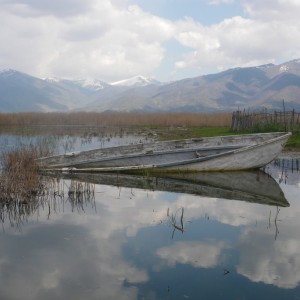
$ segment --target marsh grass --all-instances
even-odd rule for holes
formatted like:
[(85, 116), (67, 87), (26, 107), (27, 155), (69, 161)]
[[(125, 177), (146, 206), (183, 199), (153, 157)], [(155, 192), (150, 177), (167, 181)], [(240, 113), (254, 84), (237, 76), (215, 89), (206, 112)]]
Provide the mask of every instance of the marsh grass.
[(0, 113), (0, 126), (45, 126), (50, 125), (61, 126), (61, 125), (76, 126), (157, 126), (226, 126), (230, 127), (231, 123), (232, 115), (231, 113), (213, 113), (209, 114), (201, 113), (147, 113), (143, 114), (133, 113), (116, 113), (84, 112), (62, 113), (48, 113), (31, 112), (27, 113)]
[[(3, 171), (1, 175), (0, 198), (0, 221), (2, 225), (8, 223), (17, 230), (21, 231), (24, 224), (35, 214), (38, 219), (42, 216), (41, 210), (44, 216), (48, 219), (53, 215), (65, 210), (66, 203), (69, 203), (72, 212), (84, 213), (87, 206), (96, 210), (95, 197), (95, 188), (94, 184), (65, 180), (56, 177), (44, 176), (37, 172), (36, 165), (28, 170), (28, 161), (31, 165), (32, 159), (32, 153), (24, 153), (23, 151), (21, 160), (19, 154), (9, 155), (9, 167)], [(16, 157), (18, 160), (17, 167), (15, 164)]]
[(46, 144), (38, 144), (36, 145), (24, 145), (9, 151), (3, 151), (0, 156), (1, 167), (0, 178), (0, 203), (7, 203), (12, 201), (16, 201), (19, 203), (27, 203), (34, 197), (40, 193), (43, 189), (43, 184), (38, 170), (38, 166), (36, 162), (36, 158), (52, 154)]
[(41, 187), (38, 192), (24, 198), (17, 194), (17, 190), (13, 192), (14, 197), (8, 201), (0, 201), (0, 221), (3, 224), (8, 223), (18, 231), (22, 231), (22, 227), (34, 214), (39, 220), (43, 214), (45, 218), (50, 219), (52, 215), (55, 215), (66, 209), (66, 203), (69, 203), (72, 212), (85, 213), (86, 207), (90, 207), (96, 210), (95, 197), (95, 187), (93, 184), (71, 181), (49, 176), (45, 177), (41, 176), (39, 183)]
[(7, 202), (8, 201), (12, 201), (13, 199), (17, 199), (21, 202), (27, 202), (31, 196), (35, 195), (39, 192), (40, 186), (38, 170), (36, 163), (35, 164), (36, 152), (32, 149), (21, 149), (3, 153), (1, 161), (2, 161), (1, 183), (0, 187), (1, 197), (1, 201)]
[[(58, 141), (63, 135), (64, 143), (72, 141), (72, 137), (76, 137), (80, 136), (84, 141), (88, 142), (96, 138), (102, 141), (107, 141), (116, 136), (121, 137), (128, 135), (138, 135), (145, 139), (158, 139), (162, 140), (179, 139), (220, 134), (229, 134), (231, 122), (231, 113), (216, 113), (212, 114), (196, 113), (149, 113), (145, 114), (131, 113), (100, 113), (94, 112), (60, 113), (35, 113), (0, 113), (0, 133), (10, 134), (22, 136), (47, 136), (47, 140)], [(65, 144), (67, 152), (70, 145)]]

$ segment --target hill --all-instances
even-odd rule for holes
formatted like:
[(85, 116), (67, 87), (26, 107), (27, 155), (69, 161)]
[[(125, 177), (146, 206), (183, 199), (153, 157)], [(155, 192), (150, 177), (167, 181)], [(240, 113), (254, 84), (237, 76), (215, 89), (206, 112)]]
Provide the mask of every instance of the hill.
[(139, 76), (113, 83), (108, 83), (95, 79), (70, 80), (53, 78), (49, 79), (38, 78), (13, 70), (4, 70), (0, 72), (0, 112), (46, 111), (115, 111), (138, 112), (214, 112), (229, 111), (246, 108), (255, 108), (282, 109), (282, 100), (284, 99), (286, 108), (300, 110), (300, 60), (293, 60), (283, 64), (277, 65), (270, 64), (254, 67), (229, 69), (223, 72), (185, 79), (168, 83), (162, 83), (150, 78)]

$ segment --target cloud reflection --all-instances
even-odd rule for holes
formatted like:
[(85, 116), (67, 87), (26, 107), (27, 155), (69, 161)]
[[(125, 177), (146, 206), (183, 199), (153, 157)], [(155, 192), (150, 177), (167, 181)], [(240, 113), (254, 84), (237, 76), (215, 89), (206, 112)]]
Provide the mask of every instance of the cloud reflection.
[[(116, 234), (108, 239), (97, 238), (88, 227), (58, 224), (51, 226), (39, 226), (20, 239), (7, 237), (2, 244), (0, 274), (1, 274), (0, 299), (23, 299), (27, 300), (46, 299), (137, 299), (137, 290), (133, 287), (125, 287), (124, 282), (135, 284), (149, 280), (146, 272), (138, 269), (133, 265), (123, 259), (121, 250), (124, 239)], [(17, 247), (21, 242), (22, 248)]]
[(238, 273), (248, 278), (252, 281), (275, 285), (281, 288), (294, 288), (298, 286), (300, 282), (300, 240), (293, 238), (284, 238), (279, 240), (275, 240), (272, 234), (265, 232), (259, 232), (255, 230), (248, 231), (245, 231), (240, 237), (239, 247), (240, 253), (240, 260), (237, 269)]
[[(23, 227), (20, 233), (8, 230), (1, 236), (0, 257), (0, 299), (7, 299), (111, 299), (138, 299), (138, 285), (152, 281), (151, 275), (146, 266), (140, 267), (138, 263), (125, 257), (123, 250), (125, 245), (132, 242), (137, 235), (141, 236), (142, 242), (149, 238), (143, 229), (153, 230), (157, 239), (154, 250), (155, 261), (153, 266), (161, 270), (167, 266), (174, 268), (181, 263), (197, 268), (213, 268), (223, 264), (227, 259), (227, 251), (239, 251), (239, 261), (236, 269), (239, 274), (248, 278), (252, 281), (275, 285), (281, 288), (294, 288), (300, 284), (300, 241), (298, 231), (298, 218), (300, 206), (295, 200), (298, 192), (296, 188), (287, 195), (294, 209), (282, 208), (280, 216), (279, 238), (275, 241), (273, 231), (267, 228), (270, 211), (273, 219), (276, 211), (276, 207), (222, 199), (200, 197), (186, 194), (161, 192), (97, 185), (95, 190), (96, 200), (96, 207), (89, 207), (88, 202), (82, 211), (72, 211), (65, 201), (62, 206), (57, 202), (56, 211), (48, 219), (48, 209), (38, 211)], [(167, 211), (174, 212), (184, 206), (184, 234), (180, 235), (181, 241), (170, 240), (170, 234), (164, 235), (163, 226), (168, 226)], [(233, 237), (216, 235), (212, 229), (210, 238), (202, 238), (195, 223), (203, 219), (201, 230), (205, 232), (207, 224), (218, 225), (219, 230), (234, 228)], [(185, 241), (186, 235), (196, 230), (198, 235), (189, 235), (189, 240)], [(234, 249), (237, 238), (240, 242)]]
[(199, 268), (211, 268), (219, 265), (222, 257), (222, 252), (230, 247), (225, 242), (221, 241), (213, 242), (213, 241), (205, 243), (203, 242), (189, 241), (191, 242), (178, 242), (171, 246), (167, 247), (163, 247), (157, 250), (156, 254), (169, 266), (173, 267), (177, 264), (188, 264), (194, 267)]

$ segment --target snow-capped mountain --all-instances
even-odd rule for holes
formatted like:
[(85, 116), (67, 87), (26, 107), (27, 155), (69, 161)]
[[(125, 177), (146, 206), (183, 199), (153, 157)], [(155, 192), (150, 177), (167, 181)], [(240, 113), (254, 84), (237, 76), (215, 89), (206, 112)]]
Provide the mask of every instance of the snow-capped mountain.
[(82, 87), (97, 91), (104, 89), (107, 85), (107, 84), (100, 80), (91, 78), (86, 78), (88, 79), (80, 79), (73, 81), (77, 84)]
[(14, 70), (15, 69), (2, 69), (4, 70), (0, 70), (0, 76), (8, 76), (18, 71)]
[(42, 78), (46, 81), (50, 83), (63, 84), (65, 83), (77, 85), (77, 86), (88, 89), (93, 91), (97, 91), (101, 90), (107, 86), (108, 86), (108, 84), (100, 80), (92, 78), (82, 79), (74, 79), (76, 80), (68, 79), (64, 79), (53, 77), (49, 77), (51, 78)]
[(0, 71), (0, 112), (45, 111), (70, 111), (74, 110), (93, 111), (160, 112), (206, 112), (229, 111), (246, 108), (264, 108), (282, 110), (282, 98), (285, 102), (285, 108), (300, 110), (300, 59), (278, 65), (268, 64), (259, 66), (243, 68), (234, 68), (219, 73), (189, 78), (167, 83), (161, 83), (151, 78), (139, 76), (109, 84), (96, 79), (79, 79), (73, 80), (54, 78), (41, 79), (15, 70), (8, 69)]
[(160, 82), (150, 77), (145, 77), (140, 75), (131, 78), (118, 81), (110, 83), (111, 85), (116, 86), (128, 86), (126, 87), (139, 86), (156, 85), (160, 84)]
[(54, 77), (50, 77), (46, 78), (41, 78), (47, 82), (52, 83), (58, 83), (62, 80), (61, 79)]
[(90, 95), (95, 92), (79, 86), (71, 82), (67, 82), (57, 78), (42, 79), (14, 70), (9, 69), (0, 71), (0, 111), (5, 112), (41, 111), (67, 111), (80, 108), (86, 105), (90, 100)]

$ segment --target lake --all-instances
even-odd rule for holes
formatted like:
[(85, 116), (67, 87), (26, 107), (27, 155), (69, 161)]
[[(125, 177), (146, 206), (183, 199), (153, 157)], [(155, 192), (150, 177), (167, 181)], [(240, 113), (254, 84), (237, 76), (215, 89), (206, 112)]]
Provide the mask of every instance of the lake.
[[(58, 177), (44, 177), (45, 182), (51, 187), (43, 194), (38, 195), (33, 203), (23, 203), (9, 207), (2, 203), (0, 210), (2, 229), (0, 236), (0, 299), (168, 299), (300, 299), (300, 179), (299, 166), (300, 156), (281, 158), (265, 167), (263, 171), (205, 174), (152, 176), (104, 175), (66, 175)], [(137, 143), (145, 141), (145, 137), (130, 135), (103, 137), (92, 136), (87, 142), (75, 136), (58, 139), (58, 151), (63, 152), (72, 148), (118, 145), (130, 142)], [(35, 141), (42, 136), (22, 137), (3, 133), (0, 137), (2, 147), (13, 147), (17, 144)]]

